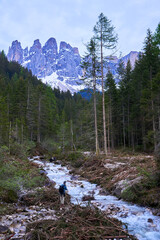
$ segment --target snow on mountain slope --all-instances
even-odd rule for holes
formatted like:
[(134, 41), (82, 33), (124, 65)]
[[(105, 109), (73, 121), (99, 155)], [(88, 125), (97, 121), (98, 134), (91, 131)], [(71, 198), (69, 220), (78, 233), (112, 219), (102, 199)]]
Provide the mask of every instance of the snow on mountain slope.
[[(24, 50), (21, 46), (21, 43), (17, 41), (13, 41), (11, 46), (8, 52), (7, 57), (9, 61), (16, 61), (33, 72), (31, 73), (34, 75), (43, 82), (49, 85), (53, 88), (58, 88), (62, 91), (67, 91), (69, 90), (72, 94), (86, 88), (84, 84), (81, 80), (82, 73), (81, 62), (82, 59), (79, 53), (78, 48), (74, 47), (64, 41), (60, 41), (59, 52), (58, 49), (57, 43), (55, 38), (50, 38), (43, 47), (37, 38), (29, 50), (27, 46)], [(105, 76), (109, 68), (115, 79), (117, 84), (118, 80), (117, 75), (117, 67), (119, 63), (120, 59), (114, 56), (106, 62), (106, 66), (104, 66), (104, 74)], [(126, 66), (129, 59), (133, 69), (136, 59), (138, 59), (139, 53), (135, 51), (131, 51), (129, 54), (121, 58)]]
[[(73, 95), (74, 93), (79, 91), (85, 88), (84, 84), (71, 84), (67, 83), (69, 82), (67, 81), (71, 79), (67, 77), (65, 77), (63, 81), (59, 80), (58, 77), (59, 77), (56, 72), (54, 72), (49, 76), (47, 76), (41, 79), (43, 83), (44, 83), (50, 86), (54, 89), (55, 88), (59, 88), (60, 90), (65, 92), (69, 90)], [(74, 82), (76, 83), (76, 81)]]

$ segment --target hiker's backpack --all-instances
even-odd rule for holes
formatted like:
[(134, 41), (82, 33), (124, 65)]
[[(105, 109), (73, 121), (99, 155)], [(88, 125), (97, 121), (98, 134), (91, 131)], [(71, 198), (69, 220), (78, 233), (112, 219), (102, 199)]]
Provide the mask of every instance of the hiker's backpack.
[(60, 185), (59, 189), (59, 193), (62, 194), (64, 193), (64, 189), (63, 185)]

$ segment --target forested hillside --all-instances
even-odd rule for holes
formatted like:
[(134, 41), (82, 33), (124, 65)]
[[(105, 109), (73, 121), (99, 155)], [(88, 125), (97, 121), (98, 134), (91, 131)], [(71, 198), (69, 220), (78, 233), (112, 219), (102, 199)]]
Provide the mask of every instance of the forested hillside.
[[(2, 51), (0, 57), (0, 125), (1, 129), (0, 134), (0, 144), (10, 146), (13, 142), (22, 143), (26, 141), (34, 141), (43, 143), (50, 140), (50, 144), (56, 148), (61, 147), (63, 150), (66, 146), (69, 150), (73, 148), (73, 137), (77, 139), (77, 146), (80, 136), (80, 131), (73, 129), (76, 125), (78, 129), (83, 118), (85, 108), (90, 103), (85, 100), (79, 95), (71, 96), (70, 92), (62, 93), (57, 89), (53, 90), (44, 84), (31, 74), (32, 73), (15, 62), (8, 62), (6, 57)], [(82, 109), (83, 113), (81, 113)]]
[[(45, 85), (35, 77), (32, 73), (15, 62), (9, 62), (2, 51), (0, 57), (0, 144), (10, 147), (15, 142), (20, 144), (29, 141), (40, 142), (44, 147), (48, 147), (51, 151), (78, 150), (95, 150), (94, 115), (93, 101), (92, 97), (86, 100), (79, 94), (70, 95), (70, 92), (61, 92), (56, 89), (52, 90), (50, 87)], [(159, 48), (160, 40), (160, 24), (153, 35), (149, 29), (144, 44), (144, 50), (136, 64), (133, 71), (129, 61), (125, 69), (122, 61), (118, 67), (119, 85), (116, 84), (112, 75), (109, 71), (105, 77), (105, 102), (107, 138), (107, 146), (108, 150), (121, 147), (126, 148), (130, 148), (134, 150), (153, 151), (159, 141), (160, 121), (160, 60), (159, 56), (160, 52)], [(100, 149), (103, 150), (102, 107), (102, 94), (97, 92), (96, 94), (97, 116), (98, 136)]]

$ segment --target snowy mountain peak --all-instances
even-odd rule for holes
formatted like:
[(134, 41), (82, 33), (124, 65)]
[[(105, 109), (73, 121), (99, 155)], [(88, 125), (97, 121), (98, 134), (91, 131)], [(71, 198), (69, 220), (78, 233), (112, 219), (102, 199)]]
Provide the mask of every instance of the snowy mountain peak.
[[(69, 44), (64, 41), (60, 41), (59, 52), (58, 49), (57, 43), (55, 38), (51, 37), (47, 41), (44, 46), (42, 46), (39, 39), (36, 39), (28, 51), (28, 47), (22, 50), (21, 43), (17, 41), (19, 40), (13, 41), (7, 55), (9, 61), (16, 61), (31, 70), (33, 75), (35, 75), (39, 78), (41, 78), (44, 83), (51, 85), (52, 88), (56, 87), (63, 91), (69, 90), (73, 93), (78, 91), (84, 88), (84, 87), (80, 79), (82, 75), (82, 69), (80, 65), (81, 61), (81, 57), (79, 51), (77, 47), (73, 47)], [(107, 57), (107, 64), (105, 69), (104, 67), (104, 74), (106, 74), (109, 68), (113, 75), (116, 75), (116, 71), (119, 61), (119, 59), (115, 56)], [(139, 53), (134, 50), (127, 55), (121, 58), (124, 61), (125, 67), (129, 59), (133, 68), (135, 62), (138, 57)]]

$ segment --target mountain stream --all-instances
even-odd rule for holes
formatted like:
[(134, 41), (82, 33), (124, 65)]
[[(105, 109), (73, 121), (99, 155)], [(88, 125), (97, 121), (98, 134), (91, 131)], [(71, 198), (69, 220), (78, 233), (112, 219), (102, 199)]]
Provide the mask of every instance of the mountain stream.
[[(59, 185), (66, 181), (67, 183), (68, 194), (69, 194), (71, 198), (71, 202), (74, 204), (79, 204), (84, 205), (89, 203), (81, 199), (85, 196), (91, 196), (95, 199), (90, 201), (93, 205), (97, 207), (101, 210), (106, 214), (111, 217), (117, 218), (127, 225), (129, 233), (135, 236), (140, 240), (160, 240), (160, 216), (153, 216), (151, 209), (144, 207), (136, 206), (138, 205), (128, 203), (117, 198), (111, 195), (107, 195), (102, 188), (83, 179), (79, 176), (74, 176), (70, 174), (68, 168), (59, 164), (44, 162), (33, 159), (29, 159), (35, 162), (44, 169), (46, 174), (50, 180), (56, 183), (55, 188), (59, 189)], [(56, 219), (56, 217), (53, 210), (49, 209), (42, 209), (36, 206), (29, 208), (25, 209), (25, 212), (20, 212), (16, 214), (12, 215), (7, 215), (2, 217), (2, 225), (8, 226), (11, 230), (12, 227), (15, 233), (14, 238), (17, 237), (24, 236), (27, 223), (30, 222), (42, 219)]]
[(124, 223), (128, 225), (128, 229), (129, 233), (135, 236), (140, 240), (160, 240), (160, 216), (154, 216), (149, 208), (145, 207), (141, 207), (134, 204), (130, 204), (115, 197), (111, 195), (102, 195), (103, 191), (100, 187), (95, 184), (92, 184), (85, 180), (82, 180), (79, 176), (75, 176), (71, 175), (66, 167), (52, 163), (48, 163), (44, 164), (38, 161), (36, 162), (42, 165), (43, 169), (46, 171), (48, 178), (56, 183), (55, 187), (58, 189), (59, 185), (63, 183), (63, 181), (67, 181), (67, 185), (68, 193), (71, 197), (71, 202), (74, 204), (84, 204), (84, 201), (82, 201), (83, 196), (92, 195), (95, 199), (90, 202), (103, 211), (107, 213), (108, 216), (114, 217), (120, 220)]

